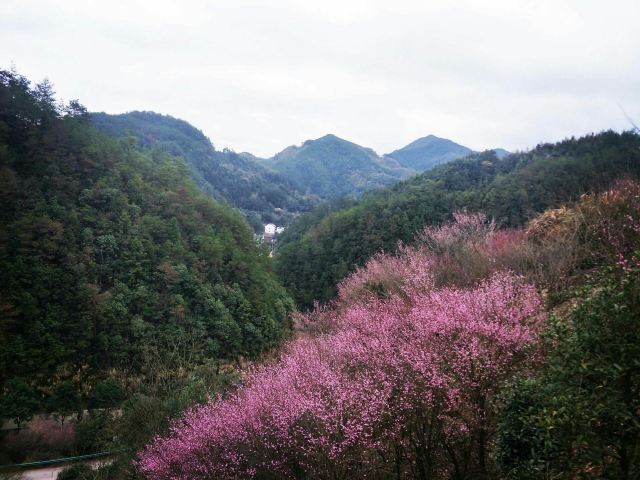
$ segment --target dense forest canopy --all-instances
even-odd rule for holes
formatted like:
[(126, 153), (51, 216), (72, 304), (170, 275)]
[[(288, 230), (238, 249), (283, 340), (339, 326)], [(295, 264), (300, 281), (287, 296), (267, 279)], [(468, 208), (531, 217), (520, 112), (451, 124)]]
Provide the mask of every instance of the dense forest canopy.
[(189, 165), (191, 174), (199, 187), (206, 193), (220, 201), (224, 201), (241, 210), (256, 231), (262, 231), (263, 224), (272, 222), (282, 226), (288, 224), (297, 213), (308, 210), (319, 201), (317, 196), (301, 194), (302, 188), (283, 176), (261, 165), (259, 160), (246, 153), (239, 154), (227, 149), (220, 151), (216, 150), (208, 138), (200, 131), (185, 121), (152, 112), (133, 112), (113, 116), (105, 113), (91, 113), (91, 122), (99, 131), (121, 138), (132, 135), (136, 138), (139, 145), (145, 149), (158, 148), (172, 155), (180, 157)]
[(417, 231), (427, 224), (438, 224), (450, 218), (452, 212), (459, 209), (485, 212), (501, 226), (519, 226), (544, 209), (577, 199), (583, 193), (602, 190), (620, 176), (637, 177), (640, 173), (640, 135), (629, 133), (604, 132), (577, 139), (570, 139), (554, 144), (542, 144), (528, 152), (513, 154), (500, 159), (492, 152), (485, 152), (442, 165), (404, 182), (367, 194), (353, 206), (324, 214), (311, 213), (298, 219), (291, 227), (279, 250), (277, 269), (281, 278), (300, 306), (309, 308), (315, 300), (325, 301), (335, 296), (337, 283), (358, 265), (363, 265), (369, 257), (380, 250), (394, 251), (399, 241), (412, 242)]
[(12, 71), (0, 71), (0, 376), (0, 386), (19, 380), (45, 394), (60, 380), (73, 379), (79, 389), (110, 371), (126, 372), (128, 378), (141, 375), (151, 352), (167, 355), (180, 349), (192, 365), (207, 361), (256, 354), (277, 344), (288, 329), (287, 315), (294, 305), (272, 273), (268, 250), (256, 244), (252, 230), (237, 211), (200, 193), (189, 177), (189, 166), (159, 149), (140, 151), (132, 139), (115, 140), (91, 128), (87, 111), (75, 100), (64, 106), (57, 104), (52, 86), (46, 81), (33, 87), (27, 79)]

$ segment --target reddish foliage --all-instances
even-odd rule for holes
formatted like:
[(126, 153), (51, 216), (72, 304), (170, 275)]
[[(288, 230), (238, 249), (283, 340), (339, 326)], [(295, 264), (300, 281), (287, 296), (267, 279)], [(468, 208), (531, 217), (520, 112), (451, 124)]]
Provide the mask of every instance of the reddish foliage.
[(51, 418), (37, 417), (29, 423), (28, 429), (38, 434), (42, 442), (47, 446), (51, 448), (55, 448), (61, 450), (69, 450), (73, 445), (75, 437), (75, 424), (72, 422), (60, 423)]
[(4, 440), (4, 447), (8, 453), (11, 460), (17, 463), (29, 460), (49, 459), (73, 453), (75, 434), (75, 423), (67, 422), (62, 425), (53, 419), (42, 416), (37, 416), (29, 423), (27, 427), (18, 431), (9, 433)]

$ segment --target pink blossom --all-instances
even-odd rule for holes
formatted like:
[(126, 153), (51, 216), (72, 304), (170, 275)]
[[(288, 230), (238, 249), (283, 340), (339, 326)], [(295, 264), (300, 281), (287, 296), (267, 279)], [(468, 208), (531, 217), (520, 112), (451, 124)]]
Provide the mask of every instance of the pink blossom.
[[(247, 375), (243, 386), (226, 398), (215, 398), (205, 405), (188, 411), (181, 420), (174, 423), (169, 434), (155, 439), (140, 455), (136, 466), (149, 479), (180, 479), (247, 478), (267, 472), (280, 478), (364, 478), (398, 474), (416, 477), (420, 471), (431, 478), (449, 477), (457, 468), (480, 468), (479, 456), (486, 449), (492, 423), (490, 405), (503, 382), (530, 360), (545, 316), (536, 289), (511, 273), (498, 272), (471, 288), (435, 287), (432, 274), (433, 254), (423, 248), (402, 247), (396, 255), (378, 255), (341, 284), (339, 298), (331, 307), (318, 308), (301, 322), (322, 326), (296, 338), (284, 347), (278, 361), (258, 367)], [(429, 230), (430, 239), (452, 239), (453, 230), (443, 226), (443, 231)], [(478, 217), (462, 218), (467, 233), (485, 219)], [(383, 292), (370, 287), (383, 286)]]

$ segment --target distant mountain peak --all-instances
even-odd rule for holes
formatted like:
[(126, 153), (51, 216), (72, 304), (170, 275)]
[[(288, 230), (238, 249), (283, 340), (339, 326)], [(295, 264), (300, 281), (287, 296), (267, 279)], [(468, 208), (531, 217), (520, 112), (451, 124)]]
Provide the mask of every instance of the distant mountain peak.
[(415, 172), (401, 165), (394, 159), (379, 156), (375, 151), (339, 137), (331, 132), (319, 138), (306, 140), (299, 147), (293, 146), (287, 148), (266, 161), (268, 166), (288, 178), (308, 192), (324, 197), (330, 197), (346, 195), (357, 195), (365, 191), (381, 187), (405, 178)]
[(332, 133), (329, 133), (323, 136), (316, 140), (330, 140), (347, 141), (343, 139)]
[(506, 157), (506, 156), (511, 154), (512, 153), (502, 148), (495, 148), (491, 150), (495, 153), (496, 157), (500, 159)]
[(333, 144), (347, 148), (352, 147), (368, 150), (371, 150), (367, 148), (362, 146), (331, 133), (325, 135), (316, 139), (310, 139), (305, 141), (302, 145), (312, 144)]
[(429, 169), (436, 165), (460, 158), (473, 153), (471, 149), (448, 139), (429, 134), (414, 141), (402, 148), (395, 151), (387, 155), (397, 160), (406, 167), (419, 171), (424, 171)]

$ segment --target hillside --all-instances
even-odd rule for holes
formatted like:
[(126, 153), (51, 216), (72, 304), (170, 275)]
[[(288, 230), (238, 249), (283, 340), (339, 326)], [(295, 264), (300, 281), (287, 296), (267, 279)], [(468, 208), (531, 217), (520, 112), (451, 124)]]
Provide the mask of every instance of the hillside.
[[(77, 463), (65, 472), (66, 478), (194, 478), (536, 478), (596, 470), (605, 478), (630, 478), (637, 473), (639, 419), (638, 391), (640, 230), (640, 135), (610, 132), (538, 146), (531, 151), (499, 157), (495, 150), (466, 156), (381, 190), (330, 199), (296, 220), (281, 238), (277, 272), (303, 309), (317, 299), (334, 301), (300, 313), (273, 273), (268, 249), (257, 245), (250, 227), (236, 209), (201, 192), (192, 179), (196, 173), (218, 172), (229, 180), (269, 174), (249, 153), (217, 152), (185, 122), (142, 113), (137, 139), (115, 130), (119, 140), (92, 128), (90, 115), (76, 100), (61, 106), (47, 81), (34, 86), (16, 73), (0, 71), (0, 414), (19, 428), (0, 434), (0, 464), (99, 452), (115, 452), (97, 474)], [(375, 153), (330, 136), (319, 151), (346, 148), (353, 178), (371, 168)], [(202, 171), (183, 161), (188, 156), (217, 166)]]
[(298, 317), (300, 334), (284, 346), (277, 358), (249, 371), (239, 389), (192, 409), (140, 452), (137, 468), (147, 479), (160, 480), (212, 478), (365, 478), (430, 479), (439, 480), (584, 478), (631, 479), (640, 474), (640, 294), (640, 183), (618, 179), (609, 191), (583, 195), (572, 207), (546, 211), (523, 228), (499, 229), (481, 213), (454, 213), (452, 222), (424, 228), (417, 244), (374, 256), (342, 282), (336, 300)]
[(274, 222), (280, 225), (287, 224), (299, 212), (308, 210), (318, 201), (315, 197), (301, 194), (291, 181), (259, 164), (256, 158), (248, 154), (239, 154), (229, 150), (217, 151), (206, 136), (200, 131), (185, 121), (152, 112), (134, 112), (112, 116), (104, 113), (91, 113), (91, 122), (100, 131), (120, 138), (130, 134), (136, 137), (140, 146), (146, 149), (157, 148), (184, 159), (189, 166), (193, 179), (204, 192), (219, 200), (225, 200), (231, 205), (241, 210), (256, 230), (262, 230), (262, 223)]
[(388, 154), (388, 156), (397, 160), (406, 167), (421, 172), (429, 169), (437, 165), (469, 155), (474, 152), (472, 150), (447, 139), (437, 137), (433, 135), (428, 135)]
[(394, 159), (379, 156), (372, 150), (342, 139), (330, 134), (315, 140), (307, 140), (300, 146), (290, 146), (264, 163), (297, 185), (306, 192), (325, 198), (349, 195), (358, 195), (366, 191), (394, 183), (413, 174), (412, 170), (402, 166)]
[(315, 215), (317, 220), (314, 224), (303, 217), (289, 228), (290, 243), (281, 245), (277, 263), (279, 275), (300, 306), (310, 307), (314, 300), (326, 301), (335, 295), (337, 282), (379, 250), (393, 251), (399, 241), (412, 242), (417, 231), (425, 225), (438, 224), (450, 218), (451, 212), (461, 209), (485, 212), (501, 226), (519, 226), (544, 209), (577, 199), (582, 193), (601, 190), (621, 176), (637, 177), (640, 173), (640, 136), (630, 133), (620, 134), (605, 132), (578, 139), (572, 139), (553, 144), (543, 144), (528, 152), (514, 154), (498, 159), (493, 152), (486, 152), (451, 162), (383, 190), (367, 194), (355, 205), (323, 216)]
[[(412, 142), (404, 147), (385, 155), (386, 158), (392, 158), (398, 161), (401, 165), (419, 172), (423, 172), (443, 163), (462, 158), (472, 154), (481, 152), (475, 152), (469, 148), (454, 142), (448, 139), (442, 138), (432, 135), (428, 135)], [(510, 154), (507, 150), (500, 148), (490, 150), (500, 159)]]
[(188, 176), (189, 168), (181, 161), (159, 150), (141, 151), (130, 141), (117, 141), (89, 127), (87, 111), (75, 101), (60, 108), (47, 82), (31, 87), (29, 81), (15, 73), (0, 70), (0, 311), (0, 389), (4, 394), (7, 383), (22, 385), (29, 401), (19, 400), (26, 410), (41, 407), (59, 383), (70, 386), (75, 395), (85, 394), (104, 376), (114, 376), (129, 384), (130, 394), (151, 378), (161, 378), (165, 392), (173, 375), (190, 375), (197, 366), (242, 355), (255, 355), (277, 344), (289, 328), (287, 313), (293, 305), (272, 273), (267, 251), (255, 244), (253, 232), (238, 212), (201, 194)]

